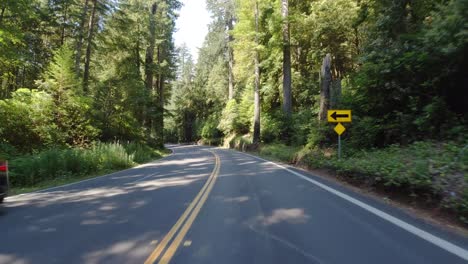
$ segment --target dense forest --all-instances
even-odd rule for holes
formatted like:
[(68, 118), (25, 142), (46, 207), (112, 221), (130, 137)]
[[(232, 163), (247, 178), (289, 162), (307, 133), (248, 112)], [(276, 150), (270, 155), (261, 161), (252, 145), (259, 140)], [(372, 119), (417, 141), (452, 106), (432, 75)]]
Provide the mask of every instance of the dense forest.
[[(459, 137), (466, 126), (467, 112), (465, 106), (468, 101), (467, 84), (467, 22), (468, 2), (463, 0), (450, 1), (436, 0), (417, 1), (403, 0), (369, 1), (364, 0), (270, 1), (207, 1), (213, 20), (196, 66), (184, 46), (178, 51), (179, 70), (172, 101), (174, 126), (168, 126), (168, 135), (172, 140), (191, 141), (202, 139), (213, 139), (232, 134), (255, 134), (255, 123), (260, 122), (259, 141), (266, 142), (280, 141), (290, 145), (297, 145), (325, 143), (320, 136), (320, 104), (325, 98), (326, 108), (352, 109), (355, 119), (347, 134), (349, 143), (356, 147), (381, 147), (396, 143), (404, 144), (423, 139), (453, 139)], [(327, 54), (331, 62), (327, 69), (321, 70)], [(321, 98), (323, 83), (329, 97)], [(260, 109), (256, 116), (254, 121), (255, 109)], [(310, 137), (311, 132), (320, 137)]]
[[(188, 142), (235, 147), (310, 167), (330, 168), (345, 176), (372, 186), (395, 187), (414, 196), (423, 196), (441, 206), (456, 211), (463, 221), (468, 221), (468, 143), (467, 139), (468, 65), (468, 0), (222, 0), (206, 0), (212, 18), (208, 34), (195, 62), (186, 46), (175, 47), (173, 39), (180, 1), (174, 0), (3, 0), (0, 4), (0, 155), (12, 161), (12, 179), (15, 184), (28, 185), (62, 173), (84, 171), (72, 160), (122, 160), (122, 167), (131, 165), (134, 160), (147, 161), (166, 142)], [(326, 120), (327, 109), (352, 109), (353, 120), (343, 135), (344, 158), (336, 159), (336, 134)], [(33, 168), (40, 163), (51, 164), (51, 160), (69, 160), (38, 172)], [(92, 164), (85, 171), (90, 174), (96, 168), (115, 168), (116, 161), (104, 166)]]
[(175, 76), (175, 61), (172, 35), (175, 29), (176, 13), (181, 4), (177, 1), (164, 1), (50, 0), (7, 0), (0, 3), (0, 75), (1, 79), (0, 136), (3, 142), (24, 151), (54, 146), (85, 146), (96, 140), (106, 141), (117, 140), (143, 141), (154, 146), (163, 146), (163, 111), (166, 94), (170, 91), (171, 82)]
[(140, 1), (136, 0), (2, 0), (0, 6), (0, 158), (10, 159), (11, 179), (13, 186), (29, 186), (48, 180), (54, 180), (63, 176), (96, 174), (130, 166), (135, 162), (142, 162), (161, 155), (157, 150), (163, 148), (163, 109), (169, 95), (176, 70), (175, 49), (172, 36), (175, 30), (175, 22), (181, 3), (175, 0)]

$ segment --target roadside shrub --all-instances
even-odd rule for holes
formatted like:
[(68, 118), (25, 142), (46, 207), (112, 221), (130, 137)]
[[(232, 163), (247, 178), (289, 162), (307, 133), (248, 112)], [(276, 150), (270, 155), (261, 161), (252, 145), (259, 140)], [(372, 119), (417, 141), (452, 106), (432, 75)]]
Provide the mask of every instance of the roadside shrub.
[(224, 145), (230, 148), (235, 149), (242, 151), (246, 151), (248, 150), (250, 145), (252, 145), (253, 142), (251, 137), (250, 135), (238, 136), (233, 135), (225, 139), (225, 143)]
[(339, 160), (334, 157), (326, 161), (324, 166), (335, 170), (339, 173), (373, 186), (384, 186), (389, 189), (395, 190), (415, 196), (425, 197), (429, 196), (433, 200), (439, 201), (441, 206), (456, 212), (460, 219), (468, 224), (468, 144), (449, 142), (444, 143), (424, 142), (416, 142), (408, 146), (393, 145), (383, 149), (362, 151), (356, 152), (350, 157)]
[[(68, 149), (62, 149), (56, 148), (43, 151), (18, 157), (10, 161), (10, 173), (12, 186), (17, 187), (31, 186), (43, 181), (72, 176), (80, 176), (92, 174), (118, 169), (122, 169), (130, 167), (134, 164), (134, 158), (135, 154), (128, 154), (123, 145), (119, 143), (96, 143), (91, 148), (85, 149), (80, 148)], [(143, 153), (141, 149), (134, 153)]]
[(296, 154), (300, 148), (301, 147), (286, 146), (285, 144), (275, 143), (274, 144), (262, 145), (259, 151), (260, 154), (283, 162), (293, 163), (295, 162)]
[(238, 125), (237, 124), (237, 120), (239, 115), (237, 102), (233, 99), (231, 99), (227, 104), (225, 108), (222, 112), (221, 118), (219, 123), (220, 124), (216, 127), (226, 135), (233, 133), (236, 129)]
[(344, 135), (345, 136), (349, 146), (356, 149), (367, 149), (375, 146), (377, 142), (379, 142), (378, 138), (383, 128), (380, 125), (378, 120), (374, 118), (370, 117), (365, 117), (353, 116), (353, 123), (345, 124), (347, 130)]
[(132, 155), (133, 155), (133, 161), (137, 163), (142, 163), (150, 161), (153, 159), (159, 158), (163, 155), (162, 154), (160, 150), (154, 149), (146, 145), (138, 143), (132, 142), (130, 142), (123, 145), (127, 154)]
[(302, 146), (306, 145), (308, 140), (311, 129), (311, 127), (315, 122), (311, 120), (316, 120), (316, 116), (312, 110), (302, 110), (296, 113), (293, 113), (292, 118), (292, 131), (290, 141), (291, 145), (296, 146)]
[(307, 145), (309, 149), (325, 145), (326, 144), (330, 144), (330, 142), (327, 136), (331, 134), (330, 129), (330, 125), (324, 122), (320, 122), (315, 119), (314, 118), (311, 122), (310, 131), (307, 138)]
[(261, 127), (260, 131), (261, 135), (261, 140), (265, 143), (269, 143), (280, 140), (281, 133), (284, 126), (282, 121), (281, 119), (274, 116), (266, 113), (262, 113), (261, 120)]
[(204, 124), (202, 129), (201, 134), (202, 139), (210, 145), (214, 142), (220, 143), (223, 135), (222, 133), (217, 127), (219, 120), (220, 119), (213, 115), (208, 118)]
[(10, 160), (14, 157), (18, 156), (20, 152), (19, 152), (17, 148), (10, 144), (6, 143), (0, 143), (0, 159), (9, 160)]

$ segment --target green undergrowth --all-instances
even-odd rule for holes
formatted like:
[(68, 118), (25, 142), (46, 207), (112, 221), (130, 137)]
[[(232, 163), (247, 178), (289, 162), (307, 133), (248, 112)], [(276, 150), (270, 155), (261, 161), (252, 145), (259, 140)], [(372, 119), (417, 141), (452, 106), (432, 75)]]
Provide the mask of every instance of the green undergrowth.
[(45, 150), (31, 154), (16, 156), (9, 161), (10, 179), (13, 194), (60, 185), (132, 167), (141, 163), (160, 158), (168, 152), (162, 150), (154, 149), (142, 144), (132, 143), (123, 144), (119, 143), (96, 143), (88, 148), (54, 148)]
[(275, 143), (271, 143), (273, 144), (264, 145), (256, 151), (259, 155), (263, 156), (276, 161), (288, 162), (289, 163), (294, 163), (295, 160), (298, 152), (300, 151), (301, 147), (291, 146), (287, 146), (283, 144)]

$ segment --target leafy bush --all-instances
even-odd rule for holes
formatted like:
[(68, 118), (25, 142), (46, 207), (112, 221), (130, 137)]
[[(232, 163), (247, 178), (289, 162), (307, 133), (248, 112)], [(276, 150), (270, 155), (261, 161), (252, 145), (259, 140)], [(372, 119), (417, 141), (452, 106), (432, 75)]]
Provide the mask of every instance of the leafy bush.
[(53, 144), (58, 135), (57, 127), (52, 124), (52, 108), (53, 110), (52, 97), (48, 94), (41, 91), (25, 89), (20, 89), (12, 93), (12, 98), (3, 100), (0, 100), (0, 140), (4, 143), (12, 146), (16, 146), (24, 151), (30, 151), (34, 148), (41, 147), (45, 145)]
[(0, 159), (5, 160), (10, 160), (14, 157), (18, 156), (20, 152), (19, 151), (17, 148), (7, 143), (0, 143)]
[(304, 110), (293, 113), (292, 118), (292, 131), (290, 141), (291, 145), (296, 146), (302, 146), (306, 144), (308, 140), (311, 129), (315, 122), (311, 120), (316, 120), (317, 116), (312, 110)]
[(326, 161), (324, 165), (337, 171), (342, 174), (374, 186), (382, 186), (414, 195), (430, 195), (433, 199), (440, 200), (441, 205), (455, 211), (463, 221), (468, 221), (468, 144), (463, 144), (451, 142), (447, 143), (417, 142), (405, 147), (393, 145), (384, 149), (375, 150), (359, 151), (347, 158), (339, 160), (335, 157)]
[(281, 119), (276, 117), (277, 116), (265, 113), (262, 113), (261, 120), (261, 127), (260, 131), (261, 135), (261, 140), (265, 143), (269, 143), (280, 140), (280, 136), (284, 125)]
[(132, 143), (127, 143), (123, 145), (126, 151), (129, 155), (133, 155), (133, 161), (137, 163), (142, 163), (147, 162), (153, 159), (159, 158), (163, 155), (162, 154), (160, 150), (154, 149), (146, 145), (138, 143), (130, 142)]
[(237, 102), (233, 99), (229, 101), (228, 102), (225, 108), (222, 112), (221, 119), (217, 128), (221, 131), (226, 135), (232, 134), (236, 130), (237, 126), (237, 120), (239, 115), (238, 112), (238, 107)]
[(290, 163), (294, 163), (296, 159), (296, 155), (300, 148), (300, 147), (287, 146), (283, 144), (277, 143), (273, 143), (275, 144), (262, 145), (259, 151), (260, 155), (266, 156), (274, 159), (277, 160)]
[(356, 116), (356, 114), (353, 118), (353, 123), (345, 124), (347, 130), (344, 135), (348, 141), (348, 145), (352, 148), (357, 149), (362, 149), (371, 148), (377, 145), (379, 141), (379, 135), (381, 135), (382, 125), (381, 127), (378, 119), (366, 116), (364, 117)]
[(201, 134), (202, 139), (209, 142), (221, 142), (222, 134), (222, 133), (217, 127), (219, 123), (219, 118), (215, 117), (217, 116), (211, 115), (208, 119), (203, 125), (202, 129)]
[(248, 135), (242, 136), (237, 136), (233, 135), (225, 139), (225, 144), (224, 142), (225, 147), (227, 147), (238, 150), (243, 151), (249, 150), (249, 147), (253, 144), (252, 137)]
[(250, 132), (253, 132), (253, 121), (254, 111), (253, 94), (250, 89), (245, 89), (243, 92), (242, 97), (239, 104), (238, 105), (239, 114), (238, 119), (237, 130), (236, 132), (240, 134), (246, 134)]
[(135, 153), (128, 154), (123, 145), (119, 143), (97, 143), (88, 149), (77, 148), (71, 149), (60, 149), (56, 148), (43, 151), (36, 154), (29, 154), (14, 159), (10, 161), (11, 182), (13, 187), (26, 186), (31, 186), (43, 181), (72, 176), (81, 176), (103, 172), (111, 170), (122, 169), (130, 167), (134, 164), (135, 154), (138, 153), (139, 159), (143, 159), (146, 155), (140, 154), (148, 151), (141, 147), (128, 147), (136, 149)]
[(307, 144), (308, 148), (312, 148), (316, 147), (321, 146), (328, 142), (329, 135), (333, 132), (328, 124), (323, 122), (319, 122), (314, 119), (311, 122), (311, 124), (310, 131), (307, 140)]

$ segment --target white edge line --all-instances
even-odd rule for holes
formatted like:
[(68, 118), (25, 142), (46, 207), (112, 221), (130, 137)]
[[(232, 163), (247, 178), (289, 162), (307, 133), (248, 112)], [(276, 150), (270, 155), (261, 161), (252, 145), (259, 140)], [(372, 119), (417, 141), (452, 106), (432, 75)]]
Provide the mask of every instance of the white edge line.
[(384, 212), (380, 210), (339, 191), (299, 173), (288, 168), (284, 166), (268, 160), (252, 155), (245, 153), (239, 152), (243, 154), (268, 163), (272, 164), (289, 172), (302, 179), (314, 184), (323, 189), (366, 210), (367, 211), (401, 228), (425, 240), (449, 252), (465, 260), (468, 260), (468, 251), (458, 246), (443, 239), (433, 235), (406, 222)]
[(172, 152), (168, 155), (159, 159), (143, 164), (130, 168), (124, 170), (118, 171), (108, 174), (95, 177), (79, 181), (63, 185), (61, 185), (49, 188), (37, 190), (32, 192), (29, 192), (11, 196), (8, 196), (4, 199), (7, 201), (11, 199), (18, 198), (25, 195), (30, 194), (41, 193), (39, 192), (49, 191), (57, 189), (74, 185), (107, 177), (111, 176), (115, 174), (140, 168), (147, 166), (148, 164), (157, 163), (167, 158), (172, 156), (175, 153), (174, 150), (170, 149)]

